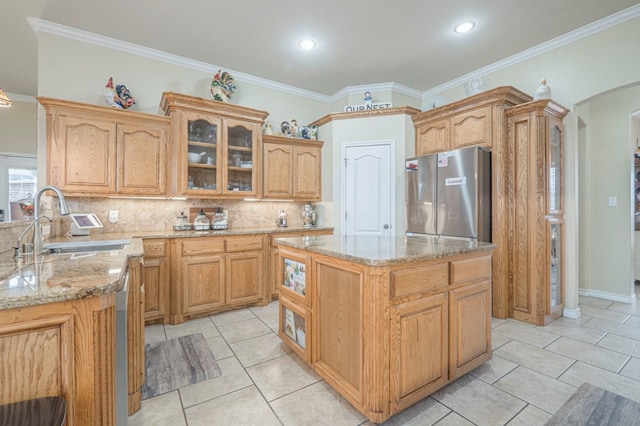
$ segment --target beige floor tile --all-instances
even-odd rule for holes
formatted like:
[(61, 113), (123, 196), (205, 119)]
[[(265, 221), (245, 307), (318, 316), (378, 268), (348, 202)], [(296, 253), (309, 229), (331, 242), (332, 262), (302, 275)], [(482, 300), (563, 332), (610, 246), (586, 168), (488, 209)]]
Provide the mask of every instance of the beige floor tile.
[(599, 318), (611, 321), (622, 323), (629, 318), (629, 314), (621, 312), (618, 312), (611, 310), (587, 305), (580, 308), (584, 315), (587, 315), (595, 318)]
[(163, 325), (159, 324), (150, 325), (145, 327), (145, 343), (150, 343), (155, 342), (162, 341), (167, 339)]
[(494, 328), (508, 321), (508, 319), (501, 319), (493, 317), (491, 319), (491, 328)]
[(564, 373), (559, 379), (563, 381), (577, 387), (584, 383), (589, 383), (609, 391), (619, 394), (635, 401), (640, 402), (640, 381), (635, 380), (582, 362), (577, 362)]
[(279, 305), (278, 301), (274, 301), (269, 304), (263, 307), (250, 307), (249, 310), (256, 316), (264, 322), (268, 324), (269, 323), (277, 322), (279, 313)]
[(259, 336), (274, 333), (262, 321), (254, 316), (252, 319), (243, 320), (241, 321), (233, 322), (218, 326), (220, 333), (225, 339), (230, 344)]
[(552, 333), (567, 337), (587, 343), (594, 344), (599, 341), (602, 337), (606, 335), (606, 331), (597, 330), (576, 325), (565, 325), (568, 323), (554, 322), (549, 325), (545, 326), (542, 330)]
[(217, 361), (221, 371), (221, 375), (215, 378), (182, 388), (179, 390), (183, 405), (186, 408), (203, 402), (235, 391), (253, 385), (251, 380), (235, 357), (231, 357)]
[(607, 334), (604, 338), (597, 343), (597, 346), (603, 347), (609, 349), (626, 354), (636, 357), (640, 358), (640, 340), (636, 340), (612, 334)]
[(634, 303), (629, 303), (617, 302), (612, 304), (608, 309), (614, 311), (631, 314), (636, 316), (640, 316), (640, 300), (638, 300)]
[(215, 337), (220, 335), (219, 331), (208, 317), (204, 317), (187, 321), (182, 324), (176, 325), (172, 325), (168, 324), (164, 326), (167, 339), (169, 339), (192, 334), (197, 333), (202, 333), (205, 338)]
[(206, 341), (212, 351), (214, 358), (218, 361), (222, 359), (234, 356), (233, 352), (222, 336), (217, 336), (215, 337), (207, 338)]
[(636, 380), (640, 381), (640, 358), (635, 358), (635, 357), (630, 359), (630, 360), (625, 366), (620, 373), (622, 375), (630, 378)]
[(276, 321), (267, 323), (265, 324), (276, 334), (278, 333), (279, 325), (279, 323), (277, 319)]
[(512, 340), (510, 337), (502, 335), (498, 332), (492, 330), (492, 334), (491, 341), (492, 350), (495, 350), (505, 344)]
[(495, 383), (496, 387), (526, 402), (546, 411), (551, 414), (555, 413), (568, 399), (571, 395), (575, 392), (576, 388), (568, 384), (532, 370), (525, 367), (520, 366)]
[[(591, 317), (582, 314), (580, 318), (575, 318), (561, 317), (550, 323), (547, 326), (560, 326), (577, 327), (583, 324), (591, 318)], [(546, 326), (538, 326), (538, 328), (542, 328), (543, 330)]]
[(454, 412), (452, 412), (446, 416), (441, 420), (437, 422), (437, 426), (472, 426), (476, 424), (469, 421), (458, 414)]
[(186, 425), (186, 423), (179, 395), (177, 391), (173, 391), (142, 401), (141, 410), (129, 417), (128, 418), (127, 424), (133, 426), (177, 426)]
[(444, 418), (452, 411), (430, 397), (429, 396), (403, 411), (393, 416), (380, 425), (384, 426), (417, 426), (432, 425)]
[(523, 409), (526, 403), (499, 389), (469, 375), (465, 375), (442, 389), (434, 393), (431, 397), (457, 413), (467, 419), (471, 419), (478, 425), (503, 425)]
[(626, 325), (628, 325), (640, 328), (640, 316), (632, 315), (623, 323)]
[(513, 339), (522, 341), (529, 344), (543, 348), (560, 337), (558, 335), (539, 329), (532, 325), (521, 322), (511, 320), (494, 328), (494, 332)]
[(271, 401), (315, 383), (322, 380), (314, 371), (295, 354), (288, 354), (275, 359), (258, 364), (248, 368), (247, 371), (259, 390), (267, 401)]
[(525, 426), (544, 425), (548, 421), (552, 414), (538, 408), (530, 404), (529, 404), (511, 421), (507, 424), (510, 426)]
[(546, 349), (559, 354), (614, 372), (618, 372), (628, 360), (630, 356), (604, 348), (591, 345), (568, 338), (562, 337), (547, 347)]
[(332, 426), (336, 425), (355, 426), (363, 422), (367, 419), (325, 382), (321, 381), (293, 393), (271, 402), (271, 406), (278, 417), (282, 422), (284, 426), (313, 425), (325, 425)]
[(209, 317), (215, 325), (219, 326), (240, 321), (243, 321), (251, 319), (255, 319), (257, 317), (248, 309), (242, 309), (238, 310), (235, 310), (212, 315)]
[(605, 309), (613, 304), (614, 302), (609, 300), (593, 297), (579, 296), (579, 305), (581, 309), (587, 306), (591, 306), (600, 308)]
[(496, 355), (495, 351), (492, 358), (492, 359), (469, 373), (474, 376), (490, 384), (492, 384), (499, 379), (518, 366), (519, 365), (515, 363)]
[(291, 352), (290, 348), (284, 344), (278, 336), (272, 333), (239, 342), (230, 345), (235, 354), (245, 368), (250, 367), (259, 363), (278, 358)]
[(251, 386), (186, 409), (185, 412), (189, 426), (234, 425), (241, 425), (248, 426), (252, 425), (261, 426), (280, 425), (279, 421), (273, 413), (269, 406), (254, 386)]
[(621, 336), (626, 337), (637, 340), (640, 340), (640, 328), (631, 325), (621, 324), (616, 322), (603, 319), (599, 318), (592, 318), (584, 324), (584, 328), (585, 327), (601, 330)]
[(546, 375), (556, 378), (560, 376), (575, 360), (516, 340), (513, 340), (495, 351), (494, 354), (512, 362), (526, 367)]

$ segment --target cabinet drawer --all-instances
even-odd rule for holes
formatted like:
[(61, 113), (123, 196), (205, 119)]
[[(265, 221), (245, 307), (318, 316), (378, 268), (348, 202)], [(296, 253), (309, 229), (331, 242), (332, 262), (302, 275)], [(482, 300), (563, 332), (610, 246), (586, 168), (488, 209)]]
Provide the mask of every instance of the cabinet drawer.
[(224, 238), (204, 238), (202, 239), (198, 239), (183, 241), (182, 244), (182, 256), (189, 256), (207, 254), (224, 253)]
[(166, 257), (166, 240), (146, 240), (143, 242), (144, 256), (147, 257)]
[(451, 281), (451, 285), (453, 285), (464, 282), (481, 279), (487, 279), (491, 277), (491, 256), (485, 256), (483, 257), (479, 257), (451, 262), (451, 269), (450, 273)]
[(262, 236), (251, 236), (247, 237), (226, 238), (226, 252), (237, 252), (246, 251), (263, 250), (263, 240)]
[(391, 274), (391, 288), (390, 297), (393, 299), (418, 294), (430, 295), (442, 292), (447, 291), (449, 278), (449, 271), (448, 262), (425, 266), (410, 269), (394, 271)]

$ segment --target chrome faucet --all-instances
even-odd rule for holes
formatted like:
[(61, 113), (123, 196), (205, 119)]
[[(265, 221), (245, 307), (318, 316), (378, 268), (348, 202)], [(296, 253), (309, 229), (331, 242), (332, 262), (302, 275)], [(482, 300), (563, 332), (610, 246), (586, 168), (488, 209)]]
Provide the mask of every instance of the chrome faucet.
[(65, 216), (71, 213), (64, 196), (62, 192), (59, 188), (52, 186), (44, 186), (37, 191), (34, 198), (34, 222), (34, 228), (33, 245), (34, 253), (39, 254), (41, 253), (43, 244), (40, 226), (38, 226), (36, 222), (40, 219), (40, 203), (41, 197), (46, 191), (50, 190), (56, 193), (59, 199), (60, 215)]
[(52, 222), (51, 218), (45, 215), (40, 216), (35, 218), (23, 231), (18, 237), (16, 246), (14, 247), (15, 253), (15, 258), (21, 258), (24, 254), (33, 254), (33, 245), (31, 242), (31, 248), (25, 245), (24, 250), (21, 245), (21, 241), (31, 228), (34, 228), (34, 232), (39, 223), (40, 219), (46, 219)]

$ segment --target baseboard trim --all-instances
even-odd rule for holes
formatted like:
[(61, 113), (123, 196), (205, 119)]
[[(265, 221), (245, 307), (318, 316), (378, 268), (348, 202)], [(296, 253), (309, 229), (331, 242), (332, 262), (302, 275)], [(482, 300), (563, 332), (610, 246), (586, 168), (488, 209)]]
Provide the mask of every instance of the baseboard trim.
[(596, 290), (586, 289), (579, 289), (579, 295), (581, 296), (594, 297), (613, 301), (617, 302), (630, 303), (634, 303), (636, 300), (636, 295), (624, 296), (619, 294), (600, 291)]
[(581, 317), (581, 309), (579, 308), (573, 309), (569, 309), (565, 308), (564, 310), (563, 308), (563, 316), (569, 318), (573, 319), (577, 319)]

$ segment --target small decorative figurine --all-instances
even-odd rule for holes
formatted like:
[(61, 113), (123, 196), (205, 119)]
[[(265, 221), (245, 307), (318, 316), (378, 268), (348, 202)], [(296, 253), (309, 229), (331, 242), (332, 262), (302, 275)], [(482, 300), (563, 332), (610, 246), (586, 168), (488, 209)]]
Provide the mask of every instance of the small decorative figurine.
[(534, 100), (549, 99), (551, 98), (551, 91), (550, 87), (546, 84), (546, 79), (542, 79), (539, 85), (534, 94)]
[(227, 102), (232, 96), (235, 92), (237, 88), (234, 83), (234, 79), (229, 73), (225, 71), (223, 72), (219, 69), (217, 73), (213, 77), (210, 91), (214, 100), (223, 102)]
[(372, 103), (372, 97), (370, 91), (366, 91), (365, 93), (364, 100), (365, 104), (368, 105)]
[(135, 101), (128, 90), (125, 85), (116, 85), (114, 91), (113, 79), (111, 76), (104, 87), (108, 90), (104, 92), (105, 101), (108, 106), (121, 109), (126, 109), (130, 107), (135, 104)]
[(273, 134), (272, 125), (270, 121), (266, 121), (264, 129), (264, 134), (267, 135), (271, 135)]
[(289, 127), (289, 136), (292, 137), (296, 137), (298, 132), (297, 125), (297, 120), (295, 119), (291, 119)]
[(285, 121), (281, 122), (280, 128), (282, 135), (286, 136), (290, 136), (290, 126), (288, 121)]

